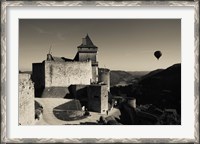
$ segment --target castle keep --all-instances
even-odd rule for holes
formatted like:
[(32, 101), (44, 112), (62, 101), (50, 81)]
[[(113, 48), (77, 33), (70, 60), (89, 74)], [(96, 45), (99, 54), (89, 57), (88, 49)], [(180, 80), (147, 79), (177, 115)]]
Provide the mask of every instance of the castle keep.
[(90, 61), (91, 59), (92, 63), (92, 77), (91, 82), (94, 83), (98, 82), (98, 70), (97, 53), (98, 49), (93, 43), (88, 35), (86, 37), (82, 39), (82, 44), (76, 48), (78, 48), (78, 51), (74, 59), (75, 60), (80, 62), (85, 61)]
[[(98, 47), (94, 45), (89, 36), (88, 35), (82, 39), (82, 44), (77, 47), (78, 51), (74, 58), (75, 59), (70, 59), (63, 57), (54, 57), (51, 53), (47, 54), (47, 59), (40, 63), (32, 63), (32, 78), (34, 83), (35, 91), (35, 97), (47, 97), (66, 98), (66, 96), (71, 94), (76, 98), (70, 91), (73, 87), (80, 87), (87, 90), (83, 93), (87, 95), (87, 106), (88, 110), (102, 113), (106, 113), (108, 110), (108, 94), (110, 87), (110, 69), (103, 69), (98, 67), (97, 55), (98, 51)], [(75, 93), (77, 92), (72, 92)]]

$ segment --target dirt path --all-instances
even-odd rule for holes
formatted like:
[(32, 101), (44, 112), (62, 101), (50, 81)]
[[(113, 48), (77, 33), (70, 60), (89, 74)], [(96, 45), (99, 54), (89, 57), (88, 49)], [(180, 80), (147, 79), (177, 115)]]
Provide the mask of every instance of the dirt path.
[[(61, 125), (66, 123), (67, 122), (57, 119), (53, 113), (53, 109), (58, 106), (65, 103), (71, 101), (67, 99), (57, 98), (35, 98), (36, 101), (42, 105), (43, 109), (43, 114), (42, 118), (43, 118), (42, 122), (46, 122), (48, 124), (53, 125), (57, 125), (57, 124)], [(40, 122), (39, 120), (38, 122)]]
[(97, 122), (102, 114), (97, 113), (93, 112), (90, 112), (91, 116), (88, 117), (80, 120), (72, 121), (64, 121), (57, 118), (55, 116), (53, 113), (53, 109), (58, 106), (70, 101), (72, 101), (71, 99), (53, 98), (35, 98), (36, 101), (42, 105), (43, 109), (43, 114), (42, 118), (38, 121), (37, 120), (36, 125), (56, 125), (73, 124), (78, 124), (85, 123), (90, 124), (94, 123), (93, 124)]

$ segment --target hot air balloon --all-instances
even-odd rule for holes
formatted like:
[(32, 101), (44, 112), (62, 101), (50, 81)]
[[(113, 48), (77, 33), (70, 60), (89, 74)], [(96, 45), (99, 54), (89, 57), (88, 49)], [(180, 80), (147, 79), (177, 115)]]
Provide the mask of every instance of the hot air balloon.
[(161, 51), (155, 51), (154, 54), (155, 57), (159, 60), (159, 59), (162, 55)]

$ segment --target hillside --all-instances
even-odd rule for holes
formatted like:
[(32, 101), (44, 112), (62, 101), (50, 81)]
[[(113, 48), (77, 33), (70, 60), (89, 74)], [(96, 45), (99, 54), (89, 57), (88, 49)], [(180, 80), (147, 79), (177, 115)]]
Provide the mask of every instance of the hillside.
[(146, 75), (139, 81), (137, 86), (136, 86), (134, 91), (132, 92), (136, 98), (137, 99), (137, 103), (144, 104), (153, 104), (161, 108), (171, 108), (176, 109), (180, 114), (181, 104), (181, 64), (176, 64), (164, 70), (155, 71), (150, 73)]
[(149, 71), (126, 71), (136, 78), (139, 78), (149, 73)]
[(152, 104), (162, 109), (168, 108), (171, 109), (176, 109), (178, 113), (180, 113), (181, 107), (181, 64), (176, 64), (171, 66), (166, 69), (161, 69), (150, 72), (139, 79), (136, 83), (125, 86), (112, 87), (110, 92), (114, 95), (125, 95), (129, 97), (135, 97), (137, 100), (137, 105), (144, 104)]
[(141, 71), (143, 72), (138, 71), (134, 72), (128, 71), (129, 72), (123, 71), (111, 71), (110, 76), (110, 83), (111, 87), (114, 86), (125, 86), (131, 84), (137, 80), (139, 78), (147, 73), (149, 72), (145, 72)]

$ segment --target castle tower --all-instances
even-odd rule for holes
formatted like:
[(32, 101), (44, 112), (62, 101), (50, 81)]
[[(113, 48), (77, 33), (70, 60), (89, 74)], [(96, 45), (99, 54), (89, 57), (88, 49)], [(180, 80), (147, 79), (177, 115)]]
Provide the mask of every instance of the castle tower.
[(98, 81), (98, 66), (97, 55), (98, 47), (94, 45), (89, 36), (87, 35), (86, 37), (82, 39), (82, 44), (76, 48), (78, 48), (77, 56), (76, 54), (75, 60), (82, 61), (86, 61), (91, 60), (92, 62), (92, 78), (91, 82), (93, 83), (97, 83)]
[(110, 70), (108, 69), (103, 68), (99, 68), (98, 71), (98, 75), (99, 75), (98, 79), (99, 83), (103, 83), (107, 85), (108, 89), (109, 92), (110, 90)]
[(88, 110), (91, 111), (98, 112), (104, 114), (108, 111), (108, 94), (107, 85), (103, 84), (105, 85), (94, 84), (92, 85), (91, 85), (87, 87), (88, 99)]

